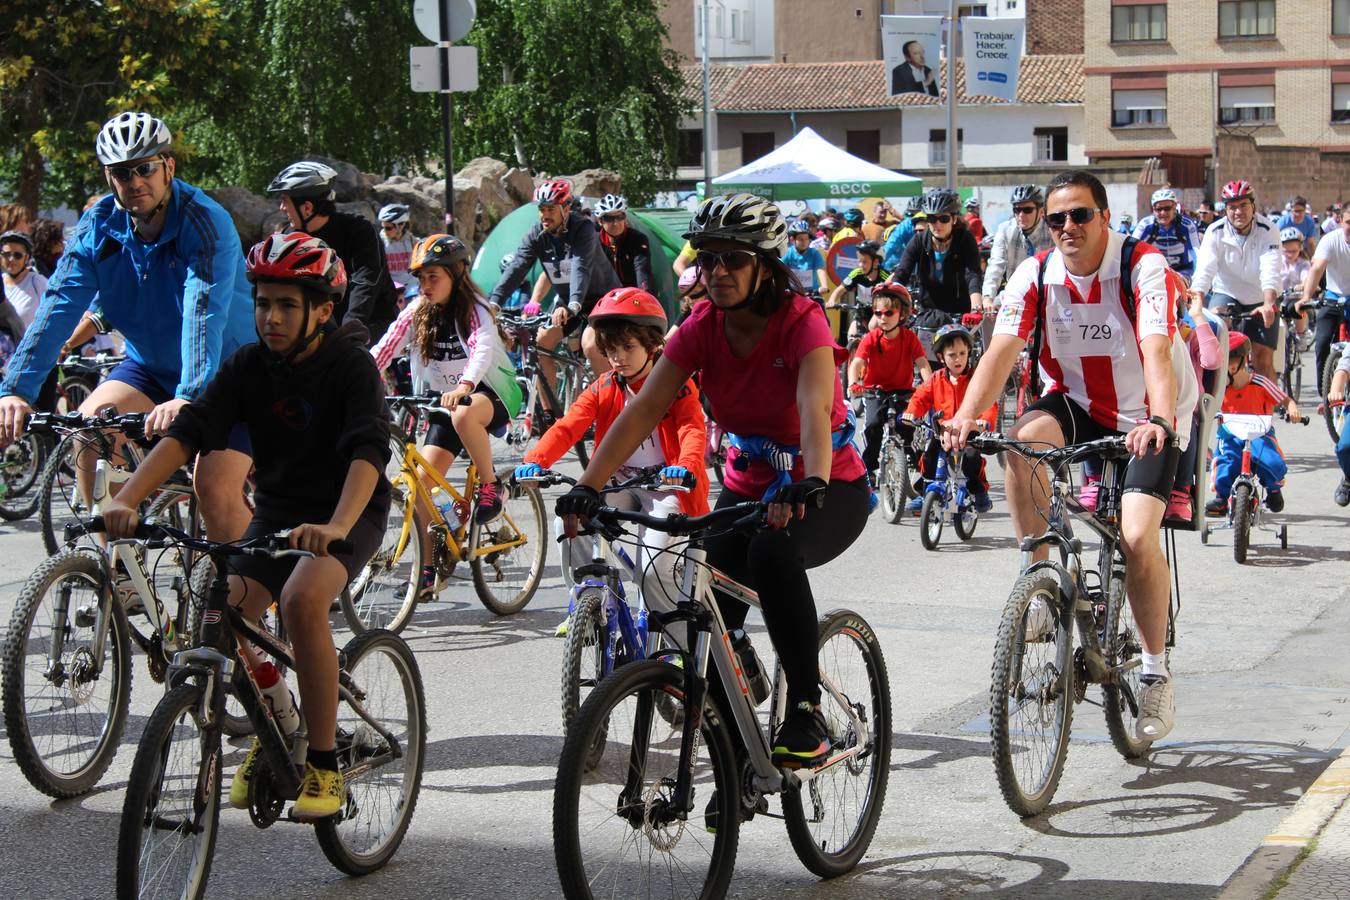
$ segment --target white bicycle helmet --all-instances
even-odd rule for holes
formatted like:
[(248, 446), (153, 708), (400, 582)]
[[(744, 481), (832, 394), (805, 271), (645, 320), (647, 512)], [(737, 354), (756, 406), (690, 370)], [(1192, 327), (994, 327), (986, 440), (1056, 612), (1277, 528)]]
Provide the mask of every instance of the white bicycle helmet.
[(410, 217), (410, 210), (407, 205), (396, 203), (386, 205), (379, 210), (378, 217), (378, 221), (396, 224), (403, 224), (408, 222)]
[(1292, 241), (1297, 241), (1301, 243), (1304, 239), (1303, 234), (1297, 227), (1289, 226), (1281, 230), (1279, 237), (1281, 243)]
[(787, 225), (777, 205), (762, 197), (742, 192), (706, 199), (691, 218), (689, 230), (682, 235), (696, 248), (709, 240), (725, 240), (748, 245), (780, 256), (787, 248)]
[(266, 193), (287, 195), (293, 198), (314, 199), (323, 198), (331, 200), (335, 198), (333, 183), (337, 176), (337, 171), (325, 164), (314, 161), (299, 161), (286, 166), (272, 181), (266, 189)]
[(165, 154), (170, 150), (172, 135), (163, 121), (144, 112), (123, 112), (104, 123), (96, 139), (95, 150), (100, 163), (108, 166)]
[(1023, 184), (1014, 187), (1011, 193), (1011, 203), (1015, 205), (1021, 203), (1030, 202), (1040, 206), (1044, 205), (1044, 200), (1040, 187), (1034, 184)]
[(626, 200), (623, 196), (614, 194), (606, 194), (597, 202), (594, 208), (594, 213), (597, 217), (616, 212), (626, 212), (628, 208), (628, 204)]
[(1150, 204), (1155, 205), (1162, 202), (1171, 202), (1178, 205), (1180, 204), (1178, 193), (1173, 188), (1167, 187), (1156, 190), (1151, 197)]

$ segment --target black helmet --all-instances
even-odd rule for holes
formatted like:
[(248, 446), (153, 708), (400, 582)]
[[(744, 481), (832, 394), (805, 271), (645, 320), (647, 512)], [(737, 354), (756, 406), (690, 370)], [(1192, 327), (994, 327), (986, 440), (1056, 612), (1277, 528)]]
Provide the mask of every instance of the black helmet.
[(960, 199), (956, 191), (946, 188), (935, 188), (922, 195), (921, 210), (929, 216), (944, 214), (958, 215), (960, 211)]
[(912, 217), (922, 210), (922, 195), (917, 195), (909, 199), (905, 211), (905, 217)]
[(445, 234), (436, 234), (426, 238), (413, 249), (409, 270), (414, 276), (423, 266), (436, 265), (448, 268), (456, 262), (469, 260), (470, 253), (466, 245), (456, 237)]
[(1011, 203), (1015, 204), (1029, 202), (1036, 204), (1038, 206), (1044, 205), (1044, 199), (1040, 187), (1034, 184), (1023, 184), (1014, 187), (1011, 193)]
[(878, 259), (882, 259), (882, 249), (878, 242), (871, 240), (864, 240), (858, 244), (857, 251), (859, 255), (868, 255)]
[(939, 328), (932, 340), (932, 347), (934, 354), (940, 355), (947, 343), (953, 340), (963, 340), (966, 344), (968, 349), (973, 351), (974, 345), (971, 333), (965, 326), (952, 323)]

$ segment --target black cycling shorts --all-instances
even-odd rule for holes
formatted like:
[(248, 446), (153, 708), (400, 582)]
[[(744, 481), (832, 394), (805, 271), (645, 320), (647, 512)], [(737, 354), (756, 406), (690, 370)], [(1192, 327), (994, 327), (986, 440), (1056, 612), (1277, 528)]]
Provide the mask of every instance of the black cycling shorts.
[[(444, 449), (457, 456), (463, 452), (464, 448), (462, 442), (453, 425), (448, 411), (439, 411), (430, 413), (427, 432), (424, 443)], [(491, 401), (493, 409), (493, 417), (487, 428), (490, 433), (502, 429), (510, 422), (511, 416), (504, 404), (492, 389), (485, 385), (478, 385), (472, 393), (485, 395)]]
[[(1240, 331), (1250, 338), (1253, 343), (1264, 346), (1273, 350), (1278, 346), (1279, 322), (1278, 317), (1271, 326), (1266, 326), (1259, 315), (1241, 322)], [(1209, 299), (1209, 308), (1214, 309), (1228, 308), (1231, 313), (1251, 314), (1260, 308), (1260, 304), (1253, 305), (1240, 302), (1228, 295), (1212, 292)]]
[[(1180, 450), (1175, 446), (1169, 446), (1162, 453), (1148, 452), (1141, 458), (1131, 457), (1126, 465), (1123, 486), (1123, 493), (1142, 492), (1167, 503), (1175, 482)], [(1060, 426), (1066, 445), (1082, 443), (1106, 437), (1118, 436), (1123, 433), (1105, 427), (1091, 418), (1088, 412), (1062, 392), (1055, 392), (1047, 395), (1029, 406), (1027, 411), (1040, 410), (1052, 415)]]
[[(367, 509), (351, 528), (346, 540), (354, 546), (351, 553), (331, 555), (346, 569), (349, 584), (357, 576), (379, 548), (384, 536), (388, 507), (374, 510)], [(260, 583), (270, 594), (273, 601), (279, 600), (284, 587), (300, 560), (296, 557), (273, 558), (249, 556), (231, 557), (228, 565), (230, 574), (249, 578)], [(245, 540), (275, 533), (302, 523), (288, 523), (256, 514), (243, 535)]]

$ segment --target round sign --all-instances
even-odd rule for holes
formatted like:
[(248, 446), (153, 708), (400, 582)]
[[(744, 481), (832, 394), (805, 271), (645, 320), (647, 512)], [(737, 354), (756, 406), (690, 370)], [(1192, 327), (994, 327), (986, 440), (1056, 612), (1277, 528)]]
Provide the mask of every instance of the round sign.
[(835, 284), (841, 283), (850, 271), (860, 266), (860, 259), (857, 248), (861, 244), (863, 239), (857, 236), (842, 238), (835, 241), (829, 249), (826, 255), (826, 272)]
[(412, 0), (412, 14), (418, 30), (430, 41), (439, 43), (442, 39), (440, 32), (440, 18), (442, 4), (446, 9), (449, 32), (446, 38), (449, 42), (458, 41), (468, 33), (476, 16), (476, 0)]

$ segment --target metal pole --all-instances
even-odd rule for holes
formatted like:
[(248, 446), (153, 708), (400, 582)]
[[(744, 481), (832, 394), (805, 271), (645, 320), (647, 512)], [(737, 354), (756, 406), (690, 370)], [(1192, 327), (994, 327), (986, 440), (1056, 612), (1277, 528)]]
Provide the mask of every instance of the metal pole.
[(444, 217), (447, 230), (450, 234), (455, 234), (456, 224), (454, 219), (453, 156), (452, 124), (453, 108), (453, 99), (450, 82), (449, 51), (450, 45), (449, 37), (450, 29), (448, 3), (443, 0), (439, 5), (440, 38), (440, 50), (442, 126), (444, 135), (445, 193), (445, 206)]
[(947, 139), (946, 186), (952, 189), (957, 188), (957, 173), (958, 137), (956, 107), (956, 37), (958, 21), (958, 0), (951, 0), (946, 50), (947, 59), (946, 84)]
[(702, 46), (701, 50), (703, 83), (703, 147), (704, 169), (704, 197), (711, 197), (713, 189), (712, 184), (711, 131), (710, 127), (711, 117), (710, 69), (709, 60), (709, 43), (710, 37), (709, 0), (702, 0)]

